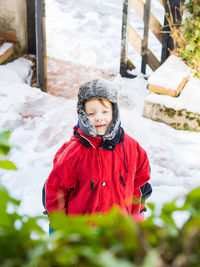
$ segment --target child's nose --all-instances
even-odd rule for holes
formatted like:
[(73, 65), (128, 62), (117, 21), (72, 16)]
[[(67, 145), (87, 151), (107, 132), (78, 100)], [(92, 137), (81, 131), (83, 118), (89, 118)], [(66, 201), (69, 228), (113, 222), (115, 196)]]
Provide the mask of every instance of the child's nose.
[(96, 121), (101, 121), (102, 119), (102, 117), (100, 113), (96, 114), (96, 118), (95, 116)]

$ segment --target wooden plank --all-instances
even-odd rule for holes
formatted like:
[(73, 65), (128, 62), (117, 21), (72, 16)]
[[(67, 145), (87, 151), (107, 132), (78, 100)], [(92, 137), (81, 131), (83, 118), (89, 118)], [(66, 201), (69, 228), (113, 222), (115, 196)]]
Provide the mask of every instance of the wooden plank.
[(149, 48), (148, 50), (148, 52), (147, 56), (148, 60), (148, 64), (153, 71), (155, 71), (160, 65), (160, 63), (156, 57)]
[(168, 89), (158, 86), (152, 85), (148, 85), (148, 87), (146, 87), (150, 90), (149, 91), (160, 94), (172, 96), (176, 96), (176, 91), (174, 90)]
[(133, 27), (132, 25), (129, 25), (128, 35), (128, 39), (130, 43), (135, 49), (138, 54), (141, 55), (142, 41), (141, 37), (140, 36), (137, 32)]
[[(152, 13), (150, 13), (149, 26), (150, 29), (159, 41), (162, 43), (162, 33), (159, 32), (160, 29), (162, 29), (162, 25), (160, 23)], [(133, 8), (143, 21), (144, 17), (144, 8), (145, 6), (143, 1), (141, 0), (131, 0), (130, 5), (131, 3), (131, 8)]]
[(129, 4), (129, 0), (124, 0), (123, 3), (122, 23), (122, 27), (121, 42), (121, 50), (120, 67), (120, 73), (123, 78), (126, 74), (126, 69), (127, 71), (126, 64), (127, 57), (128, 51), (128, 33), (129, 15), (129, 9), (130, 5)]
[(189, 78), (189, 76), (187, 77), (185, 77), (182, 81), (178, 87), (176, 91), (177, 95), (178, 96), (184, 87), (187, 82), (188, 82)]
[(46, 91), (46, 79), (45, 75), (46, 71), (45, 68), (45, 60), (44, 60), (46, 56), (45, 52), (46, 50), (44, 46), (44, 27), (43, 23), (44, 9), (43, 0), (35, 0), (35, 13), (36, 22), (35, 20), (36, 30), (36, 55), (37, 61), (36, 59), (37, 69), (37, 86), (42, 89), (40, 90)]
[(3, 55), (0, 56), (0, 64), (1, 64), (9, 58), (14, 52), (14, 44), (12, 44), (12, 45), (9, 49), (5, 51)]
[(148, 40), (149, 24), (150, 12), (151, 4), (151, 0), (146, 0), (146, 2), (144, 12), (144, 19), (143, 17), (144, 25), (144, 31), (142, 43), (142, 47), (141, 54), (142, 58), (141, 71), (143, 74), (146, 74), (147, 57), (148, 49)]
[(160, 86), (152, 85), (149, 84), (148, 87), (149, 91), (156, 93), (167, 95), (175, 97), (179, 95), (182, 90), (187, 82), (189, 78), (190, 77), (185, 77), (179, 85), (176, 90), (168, 89)]
[(17, 40), (16, 34), (9, 32), (7, 32), (0, 30), (0, 37), (1, 37), (7, 41), (10, 42), (16, 42)]
[(154, 34), (161, 44), (163, 44), (162, 33), (161, 34), (162, 29), (162, 25), (160, 23), (152, 13), (150, 16), (149, 23), (149, 27), (153, 34)]
[[(142, 42), (142, 38), (140, 36), (132, 26), (133, 25), (129, 25), (128, 38), (130, 43), (134, 48), (139, 55), (141, 55)], [(156, 57), (155, 56), (150, 49), (148, 49), (147, 58), (148, 64), (152, 70), (156, 70), (160, 65), (160, 63)]]

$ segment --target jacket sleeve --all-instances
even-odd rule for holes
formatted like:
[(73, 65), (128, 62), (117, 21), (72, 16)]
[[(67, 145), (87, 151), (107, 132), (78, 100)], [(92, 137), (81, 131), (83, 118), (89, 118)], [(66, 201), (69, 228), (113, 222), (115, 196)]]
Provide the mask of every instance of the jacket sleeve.
[(145, 205), (145, 200), (150, 196), (152, 192), (152, 188), (150, 184), (148, 182), (150, 178), (150, 169), (149, 160), (146, 153), (143, 148), (138, 145), (138, 154), (136, 168), (135, 181), (134, 186), (133, 203), (132, 210), (132, 214), (139, 214), (144, 211), (146, 210)]
[(66, 212), (67, 214), (67, 204), (69, 195), (71, 191), (72, 190), (76, 187), (73, 181), (72, 171), (66, 157), (65, 156), (65, 152), (68, 146), (65, 146), (59, 150), (56, 154), (54, 160), (54, 165), (52, 170), (44, 186), (43, 191), (43, 205), (44, 205), (47, 212), (60, 211)]

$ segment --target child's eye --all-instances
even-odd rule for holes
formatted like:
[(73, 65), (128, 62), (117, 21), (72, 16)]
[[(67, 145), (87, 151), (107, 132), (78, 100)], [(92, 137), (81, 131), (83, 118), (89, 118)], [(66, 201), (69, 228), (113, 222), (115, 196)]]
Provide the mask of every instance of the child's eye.
[(95, 114), (92, 112), (87, 114), (89, 116), (93, 116)]
[(108, 111), (106, 110), (104, 111), (102, 112), (104, 113), (108, 113)]

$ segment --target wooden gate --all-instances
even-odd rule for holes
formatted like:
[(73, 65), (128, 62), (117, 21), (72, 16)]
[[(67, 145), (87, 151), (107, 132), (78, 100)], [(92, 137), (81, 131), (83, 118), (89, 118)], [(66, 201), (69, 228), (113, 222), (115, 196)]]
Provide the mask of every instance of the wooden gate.
[[(169, 10), (171, 14), (174, 21), (178, 19), (180, 24), (180, 0), (159, 0), (163, 6), (165, 10), (165, 18), (164, 25), (161, 25), (155, 16), (151, 12), (151, 0), (146, 0), (146, 4), (141, 0), (124, 0), (123, 3), (122, 29), (121, 46), (120, 72), (123, 77), (136, 77), (134, 75), (127, 73), (128, 45), (130, 43), (137, 53), (142, 57), (141, 68), (141, 72), (145, 74), (146, 72), (146, 65), (148, 64), (151, 69), (154, 70), (158, 68), (162, 62), (164, 62), (169, 55), (169, 48), (173, 50), (173, 41), (170, 36), (167, 17), (169, 17)], [(148, 47), (148, 35), (150, 29), (151, 31), (162, 45), (162, 54), (160, 62), (153, 53)], [(144, 23), (143, 40), (133, 26), (129, 23), (130, 19), (130, 9), (134, 9), (136, 13), (140, 16)]]
[(47, 84), (46, 55), (46, 46), (45, 25), (45, 1), (43, 0), (26, 0), (27, 8), (27, 27), (28, 43), (28, 47), (27, 52), (36, 56), (37, 82), (37, 87), (41, 88), (44, 91), (46, 91)]

